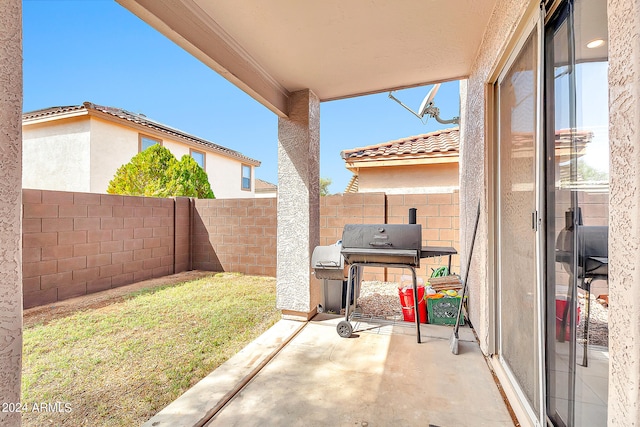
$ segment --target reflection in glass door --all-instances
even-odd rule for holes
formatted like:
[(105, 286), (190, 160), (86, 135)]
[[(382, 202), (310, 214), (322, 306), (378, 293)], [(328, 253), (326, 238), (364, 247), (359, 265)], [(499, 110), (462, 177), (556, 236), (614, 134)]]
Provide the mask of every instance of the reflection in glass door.
[(546, 402), (548, 418), (557, 426), (606, 426), (607, 417), (608, 349), (607, 309), (606, 304), (608, 268), (608, 113), (606, 0), (577, 0), (565, 2), (546, 24), (545, 37), (546, 173), (546, 320)]

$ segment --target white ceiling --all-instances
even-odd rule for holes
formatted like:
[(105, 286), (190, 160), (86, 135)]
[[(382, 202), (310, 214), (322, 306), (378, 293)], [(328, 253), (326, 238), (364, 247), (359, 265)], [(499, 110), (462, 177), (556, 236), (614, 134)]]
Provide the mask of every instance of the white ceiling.
[(286, 99), (291, 92), (309, 88), (323, 101), (468, 77), (496, 0), (335, 0), (312, 1), (286, 0), (116, 0), (127, 8), (277, 113), (286, 115)]

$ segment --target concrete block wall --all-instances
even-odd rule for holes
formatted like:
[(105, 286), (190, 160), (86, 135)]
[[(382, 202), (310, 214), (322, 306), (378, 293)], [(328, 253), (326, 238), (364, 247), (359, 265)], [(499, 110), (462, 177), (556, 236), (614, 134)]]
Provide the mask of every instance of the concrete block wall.
[[(333, 244), (341, 238), (344, 225), (350, 223), (375, 223), (408, 224), (410, 208), (417, 208), (417, 223), (422, 224), (422, 237), (423, 245), (436, 246), (450, 246), (458, 249), (459, 235), (459, 192), (440, 194), (422, 194), (388, 195), (381, 193), (357, 193), (322, 197), (320, 206), (321, 218), (320, 222), (321, 245)], [(376, 280), (400, 282), (402, 274), (410, 275), (409, 270), (370, 268), (366, 268), (364, 280)], [(430, 276), (432, 269), (447, 264), (449, 258), (422, 259), (417, 275), (425, 280)], [(452, 257), (452, 271), (459, 273), (459, 256)]]
[[(277, 199), (221, 199), (205, 200), (184, 198), (166, 199), (24, 189), (23, 194), (23, 276), (24, 308), (31, 307), (187, 270), (230, 271), (256, 275), (276, 276)], [(408, 208), (417, 207), (417, 220), (423, 227), (423, 245), (457, 246), (458, 232), (458, 194), (406, 195), (387, 196), (383, 193), (360, 193), (322, 197), (320, 201), (320, 245), (331, 245), (341, 238), (346, 223), (408, 223)], [(364, 280), (399, 281), (402, 270), (366, 268)], [(446, 264), (446, 258), (424, 262), (417, 274), (425, 279), (430, 273), (430, 268)], [(457, 257), (454, 257), (454, 271), (459, 271)]]
[[(341, 239), (345, 224), (363, 224), (367, 223), (374, 224), (386, 223), (386, 202), (384, 193), (347, 193), (343, 194), (321, 197), (320, 204), (320, 245), (330, 245)], [(364, 280), (385, 280), (384, 269), (378, 268), (367, 268), (365, 271)]]
[(192, 244), (193, 269), (216, 271), (230, 271), (248, 274), (276, 276), (276, 198), (260, 198), (258, 199), (232, 199), (194, 200), (194, 210)]
[(174, 259), (174, 199), (163, 199), (97, 194), (34, 190), (25, 189), (23, 193), (23, 303), (25, 308), (41, 305), (173, 273)]
[(184, 197), (177, 197), (175, 200), (175, 209), (174, 213), (175, 223), (175, 261), (174, 272), (177, 273), (191, 270), (191, 206), (192, 202), (190, 198)]
[[(422, 240), (424, 246), (437, 246), (452, 247), (459, 251), (459, 195), (458, 191), (452, 193), (436, 194), (421, 194), (387, 195), (387, 224), (408, 224), (409, 208), (416, 208), (416, 222), (422, 225)], [(449, 257), (438, 257), (421, 259), (421, 266), (417, 273), (426, 282), (433, 270), (441, 266), (447, 266)], [(387, 276), (387, 281), (399, 282), (403, 274), (410, 276), (410, 272), (396, 269), (388, 269)], [(460, 275), (460, 268), (459, 255), (453, 255), (452, 260), (452, 271)]]
[[(193, 269), (216, 271), (231, 271), (253, 274), (275, 276), (276, 262), (276, 199), (217, 199), (213, 200), (195, 200), (192, 245)], [(387, 196), (383, 193), (358, 193), (320, 197), (320, 245), (330, 245), (341, 239), (344, 225), (350, 223), (408, 223), (408, 208), (417, 207), (417, 221), (423, 225), (423, 245), (457, 247), (459, 233), (458, 206), (458, 192), (450, 194), (412, 195), (399, 195)], [(401, 271), (392, 269), (366, 268), (364, 280), (379, 280), (400, 281)], [(447, 264), (446, 257), (425, 262), (417, 275), (427, 277), (433, 267)], [(458, 257), (454, 256), (452, 270), (460, 272)]]

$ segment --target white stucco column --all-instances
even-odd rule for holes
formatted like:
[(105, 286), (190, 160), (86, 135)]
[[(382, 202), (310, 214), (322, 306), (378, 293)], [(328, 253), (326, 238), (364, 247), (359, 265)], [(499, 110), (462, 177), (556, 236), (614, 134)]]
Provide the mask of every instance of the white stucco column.
[[(21, 140), (22, 88), (22, 0), (2, 0), (0, 4), (0, 405), (4, 402), (20, 402), (21, 376), (22, 327), (21, 208), (22, 145)], [(0, 426), (19, 426), (21, 422), (21, 413), (0, 412)]]
[(314, 314), (319, 300), (319, 289), (313, 282), (317, 281), (311, 274), (310, 261), (311, 253), (319, 241), (319, 98), (308, 89), (291, 94), (288, 118), (278, 118), (278, 196), (277, 215), (277, 308), (283, 311), (283, 316), (307, 320)]
[(610, 297), (609, 316), (609, 350), (610, 357), (608, 409), (608, 426), (640, 426), (640, 36), (640, 0), (608, 0), (609, 57), (610, 159), (609, 253), (609, 293)]

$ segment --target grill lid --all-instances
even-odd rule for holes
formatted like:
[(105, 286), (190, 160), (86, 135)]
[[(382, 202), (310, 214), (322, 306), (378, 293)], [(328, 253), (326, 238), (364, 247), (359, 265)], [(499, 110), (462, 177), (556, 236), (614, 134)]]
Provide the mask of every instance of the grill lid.
[(342, 254), (348, 263), (369, 263), (402, 264), (419, 267), (422, 237), (420, 224), (348, 224), (344, 226), (342, 241)]

